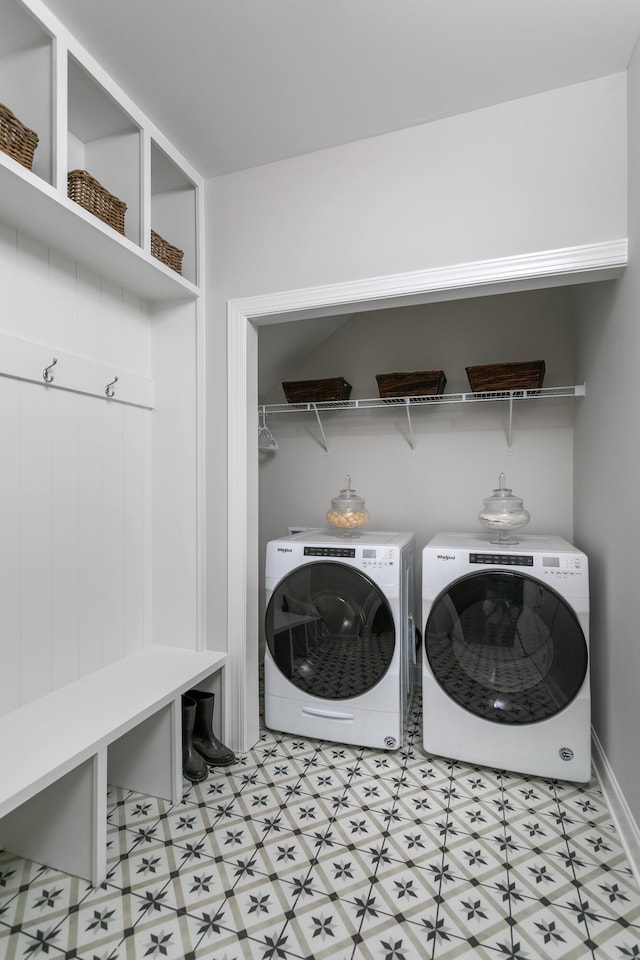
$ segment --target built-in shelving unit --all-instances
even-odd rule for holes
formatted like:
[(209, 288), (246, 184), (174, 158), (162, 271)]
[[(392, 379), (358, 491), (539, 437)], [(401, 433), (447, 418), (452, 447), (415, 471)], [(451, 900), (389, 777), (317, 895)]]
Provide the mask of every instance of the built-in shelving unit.
[[(0, 714), (146, 645), (173, 645), (194, 650), (206, 646), (204, 552), (204, 329), (205, 325), (203, 179), (41, 0), (2, 0), (0, 19), (0, 102), (39, 137), (31, 169), (0, 150), (0, 267), (5, 293), (0, 329), (0, 388), (5, 415), (0, 419), (6, 478), (2, 486), (3, 534), (9, 553), (22, 559), (0, 586), (0, 605), (6, 620)], [(68, 172), (83, 169), (126, 205), (124, 235), (67, 196)], [(151, 229), (184, 252), (181, 274), (151, 254)]]
[[(0, 189), (3, 199), (1, 217), (6, 222), (149, 300), (193, 299), (199, 295), (199, 214), (201, 179), (39, 0), (4, 0), (0, 38), (0, 101), (40, 137), (31, 171), (0, 151)], [(67, 172), (76, 169), (85, 170), (127, 205), (124, 237), (67, 197)], [(151, 255), (150, 233), (152, 228), (171, 244), (184, 251), (182, 275)]]
[(299, 413), (311, 413), (316, 416), (324, 448), (328, 454), (328, 445), (322, 422), (322, 414), (326, 412), (349, 412), (376, 409), (395, 410), (402, 409), (406, 412), (411, 450), (415, 453), (415, 446), (411, 413), (417, 409), (451, 404), (500, 403), (509, 403), (509, 422), (507, 434), (508, 451), (511, 452), (513, 402), (552, 399), (572, 398), (585, 395), (586, 385), (552, 387), (527, 390), (497, 391), (477, 393), (458, 393), (390, 398), (354, 399), (333, 401), (267, 404), (259, 407), (258, 445), (264, 450), (277, 449), (277, 443), (267, 426), (267, 417), (271, 415)]

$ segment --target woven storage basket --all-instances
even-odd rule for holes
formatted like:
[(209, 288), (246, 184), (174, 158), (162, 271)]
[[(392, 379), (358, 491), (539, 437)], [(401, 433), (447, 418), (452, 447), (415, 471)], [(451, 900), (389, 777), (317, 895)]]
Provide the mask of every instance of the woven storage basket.
[(466, 368), (469, 383), (473, 392), (504, 391), (533, 389), (542, 388), (545, 372), (545, 363), (542, 359), (536, 361), (501, 363), (497, 364), (473, 366)]
[(340, 377), (301, 381), (291, 381), (281, 382), (288, 403), (336, 401), (349, 399), (352, 387), (344, 378)]
[(400, 372), (375, 375), (380, 398), (393, 398), (409, 396), (420, 396), (442, 394), (446, 383), (446, 377), (443, 370), (432, 370), (428, 371)]
[(23, 124), (12, 112), (9, 108), (0, 103), (0, 149), (27, 168), (31, 170), (35, 150), (38, 144), (39, 139), (38, 135)]
[(73, 170), (68, 173), (68, 197), (74, 201), (121, 234), (125, 234), (125, 218), (126, 204), (111, 193), (86, 171), (82, 170)]
[(172, 245), (161, 236), (153, 230), (151, 230), (151, 255), (178, 273), (182, 274), (182, 262), (184, 254), (182, 250)]

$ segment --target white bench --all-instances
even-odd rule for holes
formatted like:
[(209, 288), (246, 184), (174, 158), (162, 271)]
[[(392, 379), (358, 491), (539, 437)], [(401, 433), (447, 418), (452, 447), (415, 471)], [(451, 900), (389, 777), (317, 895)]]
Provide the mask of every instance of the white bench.
[(107, 871), (107, 783), (177, 802), (182, 794), (181, 695), (192, 686), (207, 690), (227, 655), (152, 645), (0, 717), (0, 848), (99, 884), (105, 880)]

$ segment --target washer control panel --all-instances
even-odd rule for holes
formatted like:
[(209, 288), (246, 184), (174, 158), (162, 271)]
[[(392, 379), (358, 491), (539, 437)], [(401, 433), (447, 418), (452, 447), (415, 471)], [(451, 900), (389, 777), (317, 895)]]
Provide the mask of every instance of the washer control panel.
[(493, 553), (469, 553), (469, 563), (474, 564), (492, 565), (525, 566), (534, 566), (533, 556), (529, 555), (503, 554)]
[(332, 557), (345, 558), (355, 558), (356, 554), (355, 548), (347, 547), (304, 546), (304, 556)]
[(374, 548), (361, 548), (359, 557), (355, 547), (319, 546), (312, 546), (306, 545), (304, 549), (304, 557), (310, 557), (360, 559), (363, 568), (382, 568), (394, 566), (396, 561), (396, 551), (382, 547)]

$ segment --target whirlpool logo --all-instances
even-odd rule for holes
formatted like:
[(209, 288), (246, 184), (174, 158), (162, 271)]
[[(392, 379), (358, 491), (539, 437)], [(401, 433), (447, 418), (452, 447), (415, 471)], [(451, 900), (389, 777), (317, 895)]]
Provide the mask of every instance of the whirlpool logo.
[(277, 551), (283, 553), (291, 553), (293, 552), (292, 548), (286, 547), (279, 547), (278, 546)]
[(437, 559), (445, 561), (451, 560), (455, 560), (456, 559), (456, 555), (452, 554), (437, 554)]

